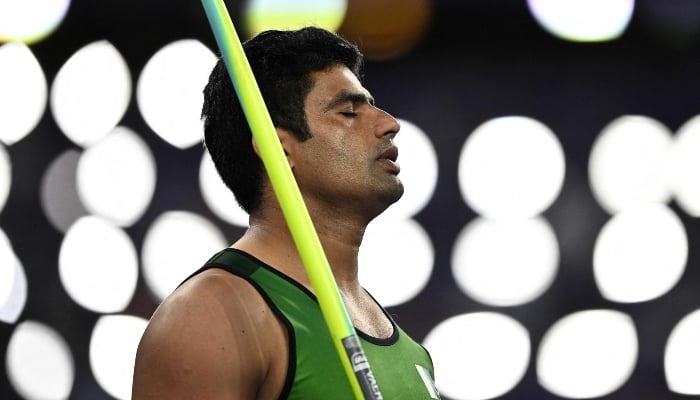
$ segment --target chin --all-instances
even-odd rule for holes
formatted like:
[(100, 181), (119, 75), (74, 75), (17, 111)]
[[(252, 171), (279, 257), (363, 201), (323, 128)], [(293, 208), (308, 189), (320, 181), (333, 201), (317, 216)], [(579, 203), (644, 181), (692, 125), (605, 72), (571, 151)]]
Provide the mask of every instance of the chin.
[(403, 195), (404, 193), (404, 188), (403, 184), (399, 181), (399, 183), (396, 195), (394, 202), (398, 201)]
[(387, 193), (387, 207), (397, 202), (403, 196), (404, 192), (404, 187), (401, 181), (397, 179), (397, 184), (395, 188), (389, 193)]

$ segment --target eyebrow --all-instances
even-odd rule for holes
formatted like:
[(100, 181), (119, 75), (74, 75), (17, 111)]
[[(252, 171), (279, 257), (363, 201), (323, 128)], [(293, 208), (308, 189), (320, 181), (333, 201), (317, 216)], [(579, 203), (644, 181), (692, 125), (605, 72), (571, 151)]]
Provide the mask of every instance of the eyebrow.
[(349, 102), (355, 104), (360, 103), (365, 104), (374, 105), (374, 98), (363, 93), (357, 92), (353, 92), (346, 90), (342, 90), (335, 96), (331, 100), (326, 107), (325, 106), (326, 111), (330, 110), (344, 103)]

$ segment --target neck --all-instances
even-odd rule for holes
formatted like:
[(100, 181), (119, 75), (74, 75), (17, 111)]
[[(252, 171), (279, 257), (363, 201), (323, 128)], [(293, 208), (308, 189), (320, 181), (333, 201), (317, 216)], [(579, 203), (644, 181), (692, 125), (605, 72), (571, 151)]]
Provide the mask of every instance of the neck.
[[(248, 252), (267, 264), (279, 270), (305, 286), (313, 292), (313, 288), (311, 284), (290, 232), (279, 208), (266, 207), (264, 212), (255, 213), (250, 219), (250, 227), (242, 237), (232, 246)], [(310, 210), (318, 237), (332, 271), (340, 292), (346, 294), (357, 293), (362, 290), (358, 280), (358, 259), (359, 247), (363, 237), (366, 224), (342, 217), (343, 213), (325, 213), (321, 215)]]

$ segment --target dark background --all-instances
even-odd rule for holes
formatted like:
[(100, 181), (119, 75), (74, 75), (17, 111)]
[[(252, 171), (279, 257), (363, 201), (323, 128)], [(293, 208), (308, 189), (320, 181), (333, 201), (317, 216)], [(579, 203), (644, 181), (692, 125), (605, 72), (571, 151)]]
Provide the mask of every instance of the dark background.
[[(604, 399), (660, 399), (691, 398), (669, 393), (663, 374), (663, 352), (670, 330), (683, 316), (700, 307), (700, 273), (698, 269), (700, 223), (671, 202), (689, 232), (690, 248), (687, 269), (680, 283), (661, 298), (637, 304), (617, 304), (602, 298), (593, 281), (592, 258), (595, 237), (609, 217), (594, 200), (588, 183), (587, 164), (593, 142), (602, 128), (620, 115), (635, 114), (653, 117), (674, 131), (700, 111), (700, 63), (699, 52), (700, 2), (673, 0), (638, 0), (633, 19), (621, 39), (602, 43), (574, 43), (555, 38), (538, 26), (522, 0), (432, 0), (431, 20), (420, 42), (410, 52), (390, 60), (366, 62), (366, 83), (382, 108), (424, 129), (438, 153), (439, 173), (436, 192), (428, 205), (415, 218), (430, 235), (436, 252), (434, 272), (426, 289), (411, 301), (390, 309), (404, 329), (420, 341), (438, 322), (461, 313), (490, 310), (505, 313), (523, 324), (529, 330), (533, 352), (524, 380), (500, 399), (558, 399), (537, 384), (534, 354), (545, 331), (562, 316), (583, 309), (608, 308), (627, 312), (634, 320), (640, 340), (639, 360), (629, 381)], [(552, 287), (535, 301), (516, 307), (490, 307), (473, 301), (458, 289), (451, 275), (450, 257), (456, 236), (475, 215), (464, 203), (457, 183), (458, 155), (469, 133), (486, 120), (505, 115), (524, 115), (541, 121), (556, 133), (566, 154), (567, 170), (562, 193), (545, 215), (557, 233), (561, 254), (560, 268)], [(36, 320), (51, 325), (68, 341), (77, 364), (72, 399), (109, 399), (92, 377), (87, 352), (91, 331), (99, 315), (74, 304), (59, 282), (57, 259), (63, 235), (49, 224), (38, 201), (42, 176), (53, 159), (67, 149), (77, 147), (61, 134), (48, 109), (33, 133), (7, 149), (11, 159), (13, 188), (0, 218), (0, 225), (9, 237), (28, 277), (28, 300), (19, 321)], [(125, 56), (134, 82), (150, 57), (163, 46), (178, 39), (196, 38), (212, 49), (217, 48), (199, 1), (174, 0), (74, 0), (65, 21), (51, 37), (31, 46), (50, 84), (60, 68), (71, 55), (91, 41), (107, 39)], [(142, 134), (155, 156), (159, 173), (155, 196), (146, 214), (127, 230), (139, 250), (146, 230), (161, 211), (173, 209), (187, 209), (210, 218), (233, 241), (243, 231), (218, 220), (204, 204), (197, 185), (201, 147), (179, 150), (162, 141), (146, 125), (133, 99), (121, 123)], [(141, 277), (135, 298), (124, 313), (148, 318), (156, 305)], [(15, 325), (0, 324), (0, 358), (5, 359), (6, 346)], [(0, 399), (17, 398), (4, 373), (0, 375)], [(237, 24), (242, 2), (228, 1), (229, 11)]]

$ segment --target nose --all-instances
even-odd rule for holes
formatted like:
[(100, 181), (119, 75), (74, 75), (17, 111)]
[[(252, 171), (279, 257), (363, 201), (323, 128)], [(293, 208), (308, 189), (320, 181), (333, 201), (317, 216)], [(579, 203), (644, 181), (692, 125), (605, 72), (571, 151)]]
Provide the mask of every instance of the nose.
[(375, 108), (379, 114), (376, 132), (376, 136), (380, 138), (389, 135), (391, 139), (396, 136), (400, 129), (400, 124), (392, 115), (385, 111), (379, 108)]

